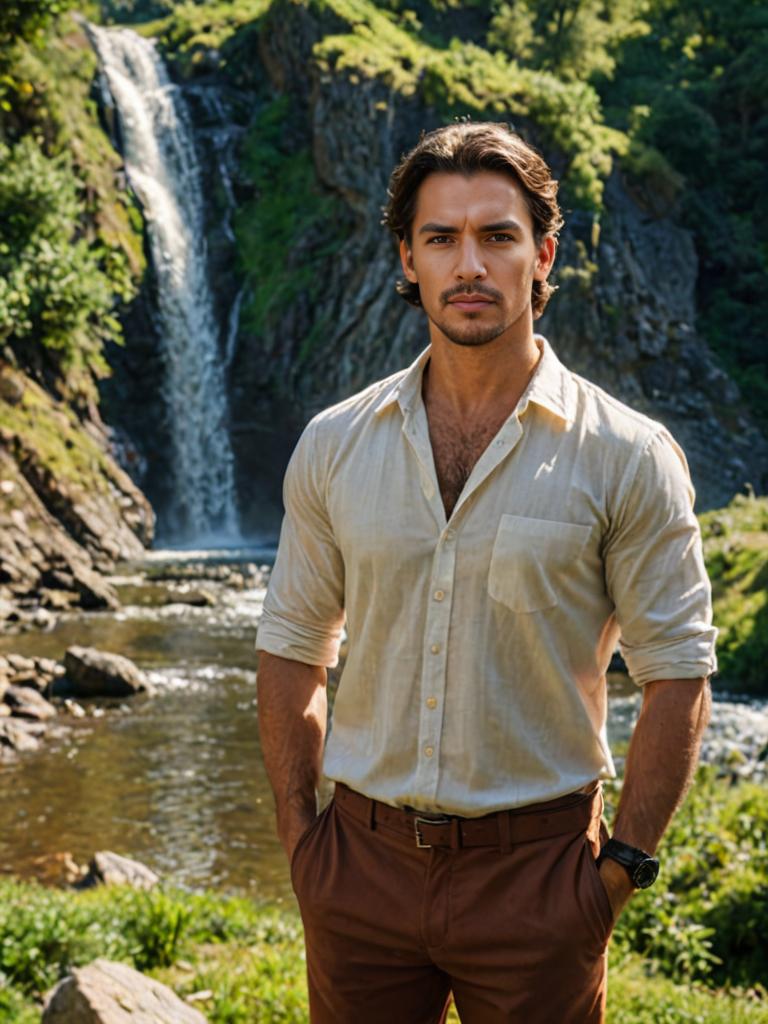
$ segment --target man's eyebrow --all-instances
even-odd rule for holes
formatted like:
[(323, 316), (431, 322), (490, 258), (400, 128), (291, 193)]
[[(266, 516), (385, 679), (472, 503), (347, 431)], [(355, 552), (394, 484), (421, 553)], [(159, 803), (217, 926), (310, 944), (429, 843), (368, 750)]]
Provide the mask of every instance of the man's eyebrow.
[(505, 231), (521, 231), (522, 229), (520, 224), (514, 220), (510, 219), (490, 224), (485, 225), (480, 228), (481, 233)]
[[(481, 226), (479, 230), (482, 233), (486, 233), (504, 231), (515, 231), (520, 232), (522, 229), (520, 224), (516, 220), (509, 219)], [(444, 225), (432, 222), (428, 222), (419, 229), (418, 234), (432, 233), (437, 234), (458, 234), (458, 228), (454, 226)]]
[(457, 234), (459, 229), (454, 226), (447, 226), (438, 224), (433, 222), (430, 222), (423, 225), (419, 230), (419, 234), (429, 233), (444, 234)]

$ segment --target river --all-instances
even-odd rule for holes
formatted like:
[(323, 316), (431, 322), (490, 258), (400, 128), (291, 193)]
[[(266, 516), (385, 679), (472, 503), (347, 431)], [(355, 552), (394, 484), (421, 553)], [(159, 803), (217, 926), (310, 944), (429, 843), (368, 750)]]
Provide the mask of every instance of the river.
[[(40, 752), (23, 755), (17, 763), (0, 766), (0, 872), (34, 877), (37, 856), (68, 850), (80, 864), (87, 862), (95, 851), (109, 849), (141, 860), (172, 882), (195, 889), (207, 886), (277, 902), (292, 899), (287, 864), (274, 834), (271, 795), (259, 754), (257, 731), (255, 633), (264, 595), (263, 585), (252, 585), (258, 563), (270, 560), (270, 548), (226, 553), (154, 552), (144, 565), (123, 567), (115, 582), (124, 606), (113, 613), (78, 613), (62, 617), (53, 630), (0, 638), (0, 651), (62, 659), (68, 645), (85, 644), (125, 654), (147, 671), (159, 690), (155, 698), (84, 702), (88, 714), (80, 719), (62, 716)], [(765, 749), (768, 742), (768, 703), (717, 699), (704, 751), (705, 759), (727, 765), (740, 774), (765, 778)], [(619, 750), (628, 737), (639, 706), (639, 694), (625, 676), (610, 676), (609, 739)], [(227, 562), (246, 578), (242, 589), (215, 579), (148, 579), (146, 575), (184, 573), (195, 561), (211, 577)], [(166, 601), (187, 585), (208, 590), (217, 602), (208, 608)]]

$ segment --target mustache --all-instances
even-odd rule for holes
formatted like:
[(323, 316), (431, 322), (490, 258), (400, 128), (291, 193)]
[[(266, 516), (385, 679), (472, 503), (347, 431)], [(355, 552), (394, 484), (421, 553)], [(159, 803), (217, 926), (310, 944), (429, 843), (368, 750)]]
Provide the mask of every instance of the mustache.
[(452, 298), (463, 294), (470, 295), (481, 295), (497, 302), (503, 299), (502, 294), (496, 290), (480, 284), (471, 286), (462, 284), (454, 286), (441, 293), (440, 300), (443, 305), (447, 304)]

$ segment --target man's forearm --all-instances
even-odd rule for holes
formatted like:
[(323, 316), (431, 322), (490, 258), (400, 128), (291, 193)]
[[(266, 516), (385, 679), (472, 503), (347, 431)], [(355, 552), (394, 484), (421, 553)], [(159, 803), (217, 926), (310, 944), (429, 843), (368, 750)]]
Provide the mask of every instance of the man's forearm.
[(317, 813), (316, 792), (320, 775), (327, 716), (326, 671), (324, 667), (308, 665), (261, 652), (257, 679), (258, 715), (262, 754), (270, 783), (275, 797), (278, 835), (289, 857), (302, 832), (311, 822)]
[[(700, 680), (660, 680), (646, 684), (641, 712), (632, 736), (625, 767), (625, 777), (612, 834), (618, 840), (653, 854), (669, 822), (687, 792), (698, 762), (702, 735), (709, 720), (711, 699), (708, 681)], [(607, 857), (599, 868), (616, 916), (633, 891), (625, 868)]]
[(711, 701), (708, 681), (703, 680), (661, 680), (647, 684), (644, 693), (643, 706), (632, 736), (626, 761), (624, 782), (613, 829), (615, 839), (654, 853), (671, 818), (685, 796), (697, 766), (702, 736), (710, 717)]

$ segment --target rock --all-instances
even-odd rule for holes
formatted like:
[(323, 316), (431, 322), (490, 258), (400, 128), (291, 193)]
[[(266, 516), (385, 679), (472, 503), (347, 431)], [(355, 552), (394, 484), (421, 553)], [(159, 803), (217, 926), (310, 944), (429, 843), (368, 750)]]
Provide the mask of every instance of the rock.
[(88, 872), (78, 884), (78, 888), (90, 888), (100, 884), (109, 885), (128, 885), (137, 889), (150, 889), (159, 883), (160, 879), (153, 871), (140, 862), (109, 851), (96, 852), (91, 860), (88, 868)]
[(39, 595), (41, 603), (46, 609), (50, 609), (54, 611), (62, 611), (67, 610), (78, 604), (80, 600), (80, 594), (74, 591), (56, 590), (52, 590), (45, 588), (41, 588)]
[(61, 981), (47, 997), (41, 1024), (207, 1024), (207, 1020), (201, 1013), (184, 1002), (169, 988), (126, 965), (100, 958), (85, 967), (73, 970), (72, 974)]
[(84, 647), (74, 646), (66, 651), (64, 662), (66, 673), (66, 687), (69, 694), (81, 697), (105, 696), (116, 697), (130, 696), (140, 692), (154, 694), (154, 688), (145, 675), (134, 663), (124, 656)]
[(12, 710), (13, 716), (31, 719), (38, 721), (44, 721), (57, 716), (57, 711), (37, 690), (27, 686), (20, 686), (10, 685), (5, 692), (4, 701)]
[(166, 603), (171, 604), (186, 604), (191, 606), (204, 607), (216, 606), (217, 602), (216, 595), (208, 590), (202, 589), (191, 589), (181, 588), (168, 592), (166, 599)]
[(44, 689), (45, 683), (41, 678), (36, 670), (32, 669), (15, 673), (8, 681), (15, 686), (32, 688), (40, 692)]
[(30, 658), (14, 653), (8, 654), (6, 660), (9, 666), (16, 672), (35, 671), (35, 661)]
[(63, 702), (63, 707), (68, 714), (75, 718), (82, 718), (87, 717), (87, 713), (83, 707), (78, 703), (70, 698), (66, 698)]
[(64, 669), (62, 664), (54, 659), (42, 657), (36, 657), (34, 660), (38, 673), (52, 678), (64, 674)]
[(34, 875), (38, 882), (47, 885), (70, 886), (76, 883), (83, 877), (86, 869), (77, 864), (70, 852), (61, 852), (59, 853), (45, 854), (33, 859), (32, 863)]
[[(0, 374), (0, 399), (11, 405), (16, 405), (20, 403), (24, 395), (24, 385), (22, 379), (18, 376), (13, 376), (8, 372)], [(3, 481), (4, 485), (8, 482)]]
[(16, 718), (0, 718), (0, 747), (10, 748), (12, 751), (19, 752), (35, 751), (39, 748), (41, 732), (32, 727), (38, 723), (27, 722)]
[(35, 610), (31, 618), (31, 623), (34, 628), (42, 630), (49, 630), (53, 628), (56, 620), (54, 615), (45, 608), (41, 607)]

